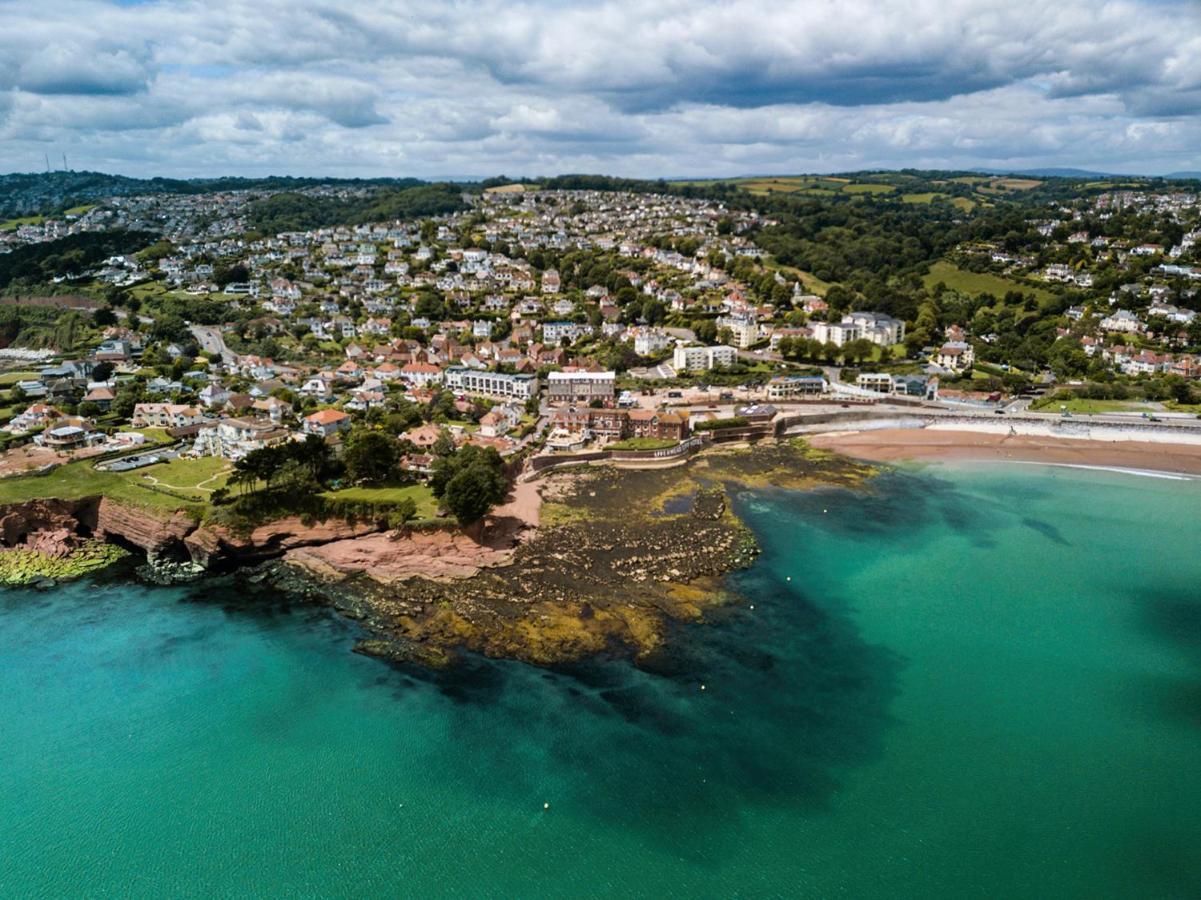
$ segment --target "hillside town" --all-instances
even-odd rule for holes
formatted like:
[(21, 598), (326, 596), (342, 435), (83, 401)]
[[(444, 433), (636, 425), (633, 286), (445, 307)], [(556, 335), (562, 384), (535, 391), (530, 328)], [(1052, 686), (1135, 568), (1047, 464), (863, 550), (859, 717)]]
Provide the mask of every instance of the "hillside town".
[[(1012, 240), (962, 242), (928, 276), (932, 283), (950, 271), (960, 283), (932, 285), (933, 296), (910, 320), (869, 308), (860, 296), (774, 261), (754, 236), (778, 224), (770, 216), (720, 199), (613, 190), (536, 190), (516, 186), (463, 194), (463, 210), (434, 217), (261, 234), (249, 227), (250, 192), (121, 197), (4, 232), (5, 248), (91, 231), (143, 228), (161, 237), (147, 250), (109, 257), (92, 269), (60, 278), (73, 284), (90, 279), (92, 302), (73, 307), (78, 291), (46, 301), (64, 315), (82, 314), (84, 335), (69, 352), (11, 347), (5, 471), (25, 471), (82, 456), (109, 457), (141, 446), (168, 447), (123, 465), (151, 465), (171, 456), (239, 461), (255, 450), (316, 436), (336, 451), (356, 428), (382, 429), (395, 438), (403, 477), (426, 478), (436, 452), (468, 445), (494, 449), (502, 458), (563, 455), (599, 450), (668, 456), (716, 433), (758, 427), (798, 405), (935, 404), (981, 413), (1026, 408), (1048, 389), (1083, 381), (1112, 384), (1114, 376), (1179, 376), (1187, 387), (1151, 399), (1191, 401), (1190, 383), (1201, 377), (1197, 320), (1198, 194), (1116, 191), (1036, 209), (1026, 224), (1040, 242), (1035, 252)], [(1046, 361), (1022, 366), (1013, 355), (1030, 325), (1054, 328)], [(1106, 229), (1123, 216), (1152, 224), (1161, 242), (1107, 236)], [(974, 277), (1011, 288), (988, 303), (964, 303)], [(309, 197), (346, 197), (353, 189), (309, 189)], [(29, 367), (29, 354), (47, 357), (47, 366)]]

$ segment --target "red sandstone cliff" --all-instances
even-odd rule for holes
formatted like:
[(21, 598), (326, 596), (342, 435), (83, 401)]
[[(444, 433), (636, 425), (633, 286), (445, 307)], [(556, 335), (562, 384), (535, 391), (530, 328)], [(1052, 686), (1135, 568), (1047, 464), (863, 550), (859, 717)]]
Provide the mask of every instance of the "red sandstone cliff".
[(382, 527), (374, 522), (361, 522), (353, 525), (341, 520), (329, 520), (308, 525), (304, 524), (299, 517), (288, 517), (257, 527), (247, 535), (236, 535), (221, 526), (207, 525), (193, 531), (184, 540), (184, 544), (193, 561), (207, 568), (226, 562), (256, 561), (281, 555), (288, 550), (340, 541), (381, 531)]
[(264, 560), (282, 555), (290, 550), (358, 538), (384, 530), (375, 522), (350, 523), (335, 519), (307, 525), (298, 517), (288, 517), (257, 527), (247, 535), (236, 535), (218, 524), (199, 527), (185, 511), (165, 512), (123, 504), (103, 496), (74, 500), (44, 499), (0, 506), (0, 546), (41, 546), (53, 537), (52, 546), (68, 546), (87, 536), (140, 548), (150, 560), (187, 557), (206, 568)]
[(121, 504), (103, 496), (98, 505), (94, 530), (95, 536), (102, 539), (118, 539), (141, 548), (152, 561), (181, 546), (180, 542), (197, 527), (195, 521), (184, 512), (163, 513)]
[(82, 535), (91, 532), (94, 524), (94, 500), (67, 501), (54, 499), (42, 499), (7, 505), (0, 509), (0, 544), (6, 547), (23, 546), (32, 535), (44, 532), (64, 532)]

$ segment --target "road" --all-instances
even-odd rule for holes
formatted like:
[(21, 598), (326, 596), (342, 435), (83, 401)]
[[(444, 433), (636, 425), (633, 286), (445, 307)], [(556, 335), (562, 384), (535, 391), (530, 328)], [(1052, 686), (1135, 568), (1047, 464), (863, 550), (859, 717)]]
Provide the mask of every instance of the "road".
[(224, 363), (236, 363), (239, 359), (238, 355), (228, 348), (219, 329), (214, 326), (190, 325), (190, 330), (204, 352), (209, 353), (219, 353)]

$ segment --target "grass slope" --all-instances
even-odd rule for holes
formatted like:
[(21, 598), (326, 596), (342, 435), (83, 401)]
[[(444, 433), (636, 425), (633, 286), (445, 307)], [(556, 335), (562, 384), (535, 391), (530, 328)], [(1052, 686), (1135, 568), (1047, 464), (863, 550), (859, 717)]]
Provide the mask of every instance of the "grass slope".
[(999, 298), (1010, 291), (1017, 291), (1027, 294), (1033, 294), (1040, 300), (1056, 296), (1044, 288), (1028, 285), (1018, 281), (1005, 278), (988, 273), (975, 273), (961, 269), (945, 259), (932, 265), (930, 271), (922, 280), (928, 289), (941, 282), (950, 288), (970, 295), (991, 294)]

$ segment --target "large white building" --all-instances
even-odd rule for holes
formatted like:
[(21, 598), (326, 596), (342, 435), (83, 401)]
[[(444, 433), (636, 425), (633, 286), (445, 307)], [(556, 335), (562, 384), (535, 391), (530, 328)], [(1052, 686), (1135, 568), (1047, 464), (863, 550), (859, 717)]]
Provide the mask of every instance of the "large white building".
[(447, 388), (463, 392), (501, 398), (510, 398), (524, 401), (537, 395), (539, 387), (537, 376), (528, 374), (515, 374), (487, 371), (480, 371), (458, 366), (445, 369), (444, 377)]
[(815, 322), (813, 329), (815, 339), (824, 343), (831, 343), (840, 347), (852, 341), (864, 339), (881, 346), (889, 346), (902, 342), (905, 335), (905, 325), (903, 321), (881, 313), (867, 312), (855, 312), (844, 316), (840, 322), (834, 323)]
[(888, 346), (903, 342), (905, 334), (905, 325), (903, 321), (882, 313), (868, 312), (853, 312), (843, 318), (844, 322), (850, 321), (860, 327), (862, 337), (880, 346)]
[(615, 384), (616, 374), (612, 371), (598, 372), (574, 371), (572, 372), (552, 372), (548, 374), (548, 393), (551, 402), (589, 403), (594, 400), (611, 401), (615, 394)]
[(193, 450), (197, 455), (216, 456), (231, 459), (238, 459), (255, 450), (291, 439), (292, 435), (289, 430), (268, 419), (240, 418), (224, 418), (218, 421), (202, 425), (195, 439)]
[(790, 375), (774, 377), (770, 380), (767, 387), (769, 401), (778, 401), (793, 400), (804, 397), (820, 396), (827, 391), (828, 385), (823, 376), (807, 376)]
[(558, 346), (564, 337), (573, 343), (583, 337), (594, 333), (591, 324), (563, 321), (561, 322), (547, 322), (542, 325), (542, 337), (544, 344)]
[(708, 371), (718, 367), (732, 365), (737, 359), (737, 352), (735, 347), (720, 345), (708, 347), (676, 345), (673, 356), (673, 366), (678, 372), (691, 371)]

